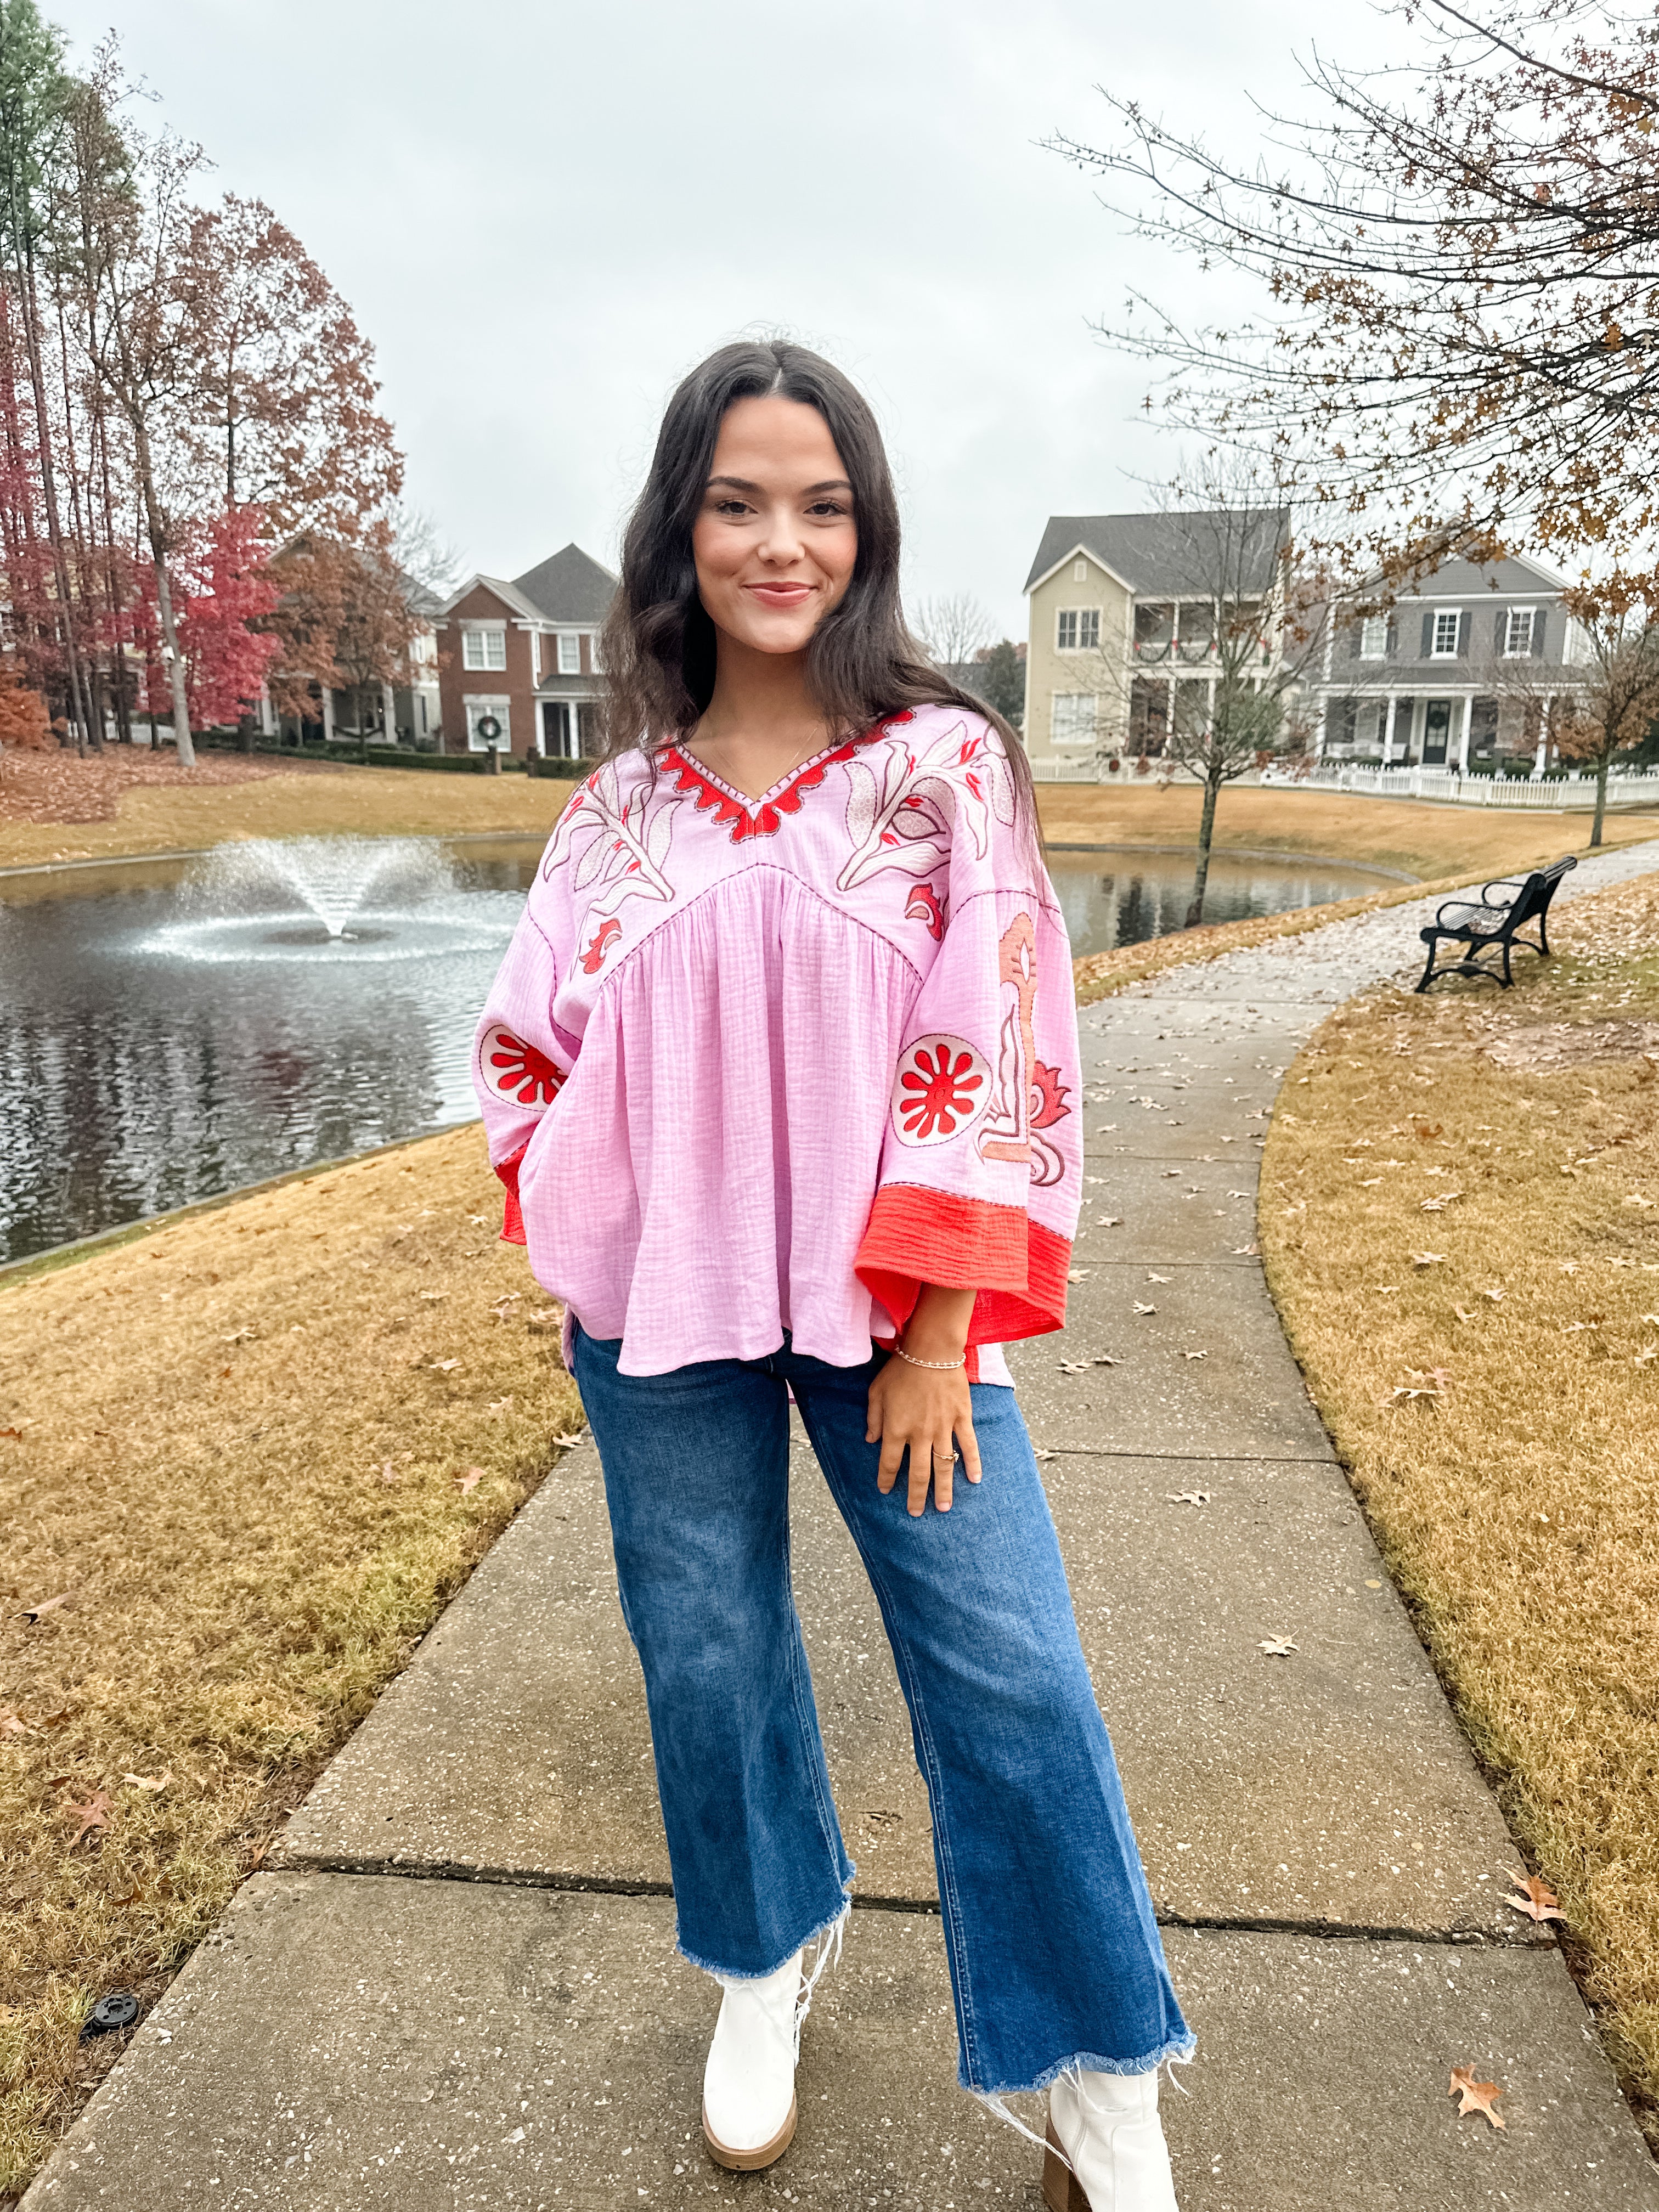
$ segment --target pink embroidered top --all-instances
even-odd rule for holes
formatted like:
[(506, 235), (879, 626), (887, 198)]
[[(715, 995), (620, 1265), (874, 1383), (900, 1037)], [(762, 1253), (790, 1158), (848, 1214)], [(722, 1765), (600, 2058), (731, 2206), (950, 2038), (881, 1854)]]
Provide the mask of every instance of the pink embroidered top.
[(474, 1070), (493, 1159), (508, 1189), (507, 1236), (525, 1242), (535, 1276), (593, 1338), (622, 1340), (621, 1371), (655, 1375), (697, 1360), (764, 1358), (791, 1332), (796, 1350), (834, 1364), (857, 1365), (905, 1325), (923, 1283), (975, 1288), (969, 1376), (1006, 1383), (1001, 1343), (1060, 1328), (1080, 1194), (1077, 1032), (1068, 942), (1047, 875), (1015, 829), (1014, 783), (999, 736), (979, 716), (931, 706), (903, 714), (813, 758), (758, 800), (749, 800), (678, 749), (621, 757), (580, 785), (556, 828), (478, 1030)]

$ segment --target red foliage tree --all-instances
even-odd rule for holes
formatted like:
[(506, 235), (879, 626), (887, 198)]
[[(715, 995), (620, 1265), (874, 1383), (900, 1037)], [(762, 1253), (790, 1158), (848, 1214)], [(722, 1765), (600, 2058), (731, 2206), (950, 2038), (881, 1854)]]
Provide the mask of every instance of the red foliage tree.
[(249, 627), (271, 615), (282, 594), (271, 580), (260, 533), (264, 516), (257, 507), (227, 508), (212, 524), (203, 554), (192, 570), (196, 588), (185, 590), (179, 636), (185, 660), (190, 720), (197, 726), (234, 725), (258, 698), (271, 661), (282, 644), (276, 635)]

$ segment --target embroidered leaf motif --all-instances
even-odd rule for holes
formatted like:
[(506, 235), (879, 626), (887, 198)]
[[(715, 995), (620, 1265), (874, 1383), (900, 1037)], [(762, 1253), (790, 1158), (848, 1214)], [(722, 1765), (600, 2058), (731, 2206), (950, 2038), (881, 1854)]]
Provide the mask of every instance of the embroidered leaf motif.
[[(914, 878), (924, 877), (949, 855), (953, 827), (960, 814), (973, 838), (976, 856), (982, 858), (988, 848), (987, 791), (992, 756), (982, 736), (969, 736), (966, 723), (957, 723), (914, 752), (890, 744), (881, 758), (878, 772), (868, 761), (851, 762), (847, 827), (855, 849), (836, 880), (844, 891), (889, 868)], [(1005, 801), (994, 792), (1000, 815)], [(1006, 763), (996, 763), (1006, 774)]]

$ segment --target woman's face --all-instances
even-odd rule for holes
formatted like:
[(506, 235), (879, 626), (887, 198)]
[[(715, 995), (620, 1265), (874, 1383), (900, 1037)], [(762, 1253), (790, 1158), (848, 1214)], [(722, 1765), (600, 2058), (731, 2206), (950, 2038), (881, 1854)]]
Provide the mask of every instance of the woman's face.
[(692, 543), (702, 605), (720, 632), (753, 649), (772, 655), (802, 652), (817, 626), (845, 595), (854, 571), (858, 545), (851, 486), (825, 421), (814, 407), (779, 396), (737, 400), (723, 417)]

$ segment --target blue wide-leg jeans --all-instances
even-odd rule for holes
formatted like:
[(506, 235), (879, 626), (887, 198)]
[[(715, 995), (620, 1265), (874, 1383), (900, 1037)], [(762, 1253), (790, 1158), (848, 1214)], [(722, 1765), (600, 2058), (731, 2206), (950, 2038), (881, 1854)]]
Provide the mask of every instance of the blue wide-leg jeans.
[(931, 1805), (939, 1885), (957, 2021), (962, 2085), (988, 2094), (1042, 2087), (1069, 2066), (1139, 2074), (1193, 2047), (1172, 1988), (1110, 1746), (1083, 1656), (1052, 1519), (1014, 1392), (1003, 1386), (972, 1387), (982, 1482), (957, 1481), (951, 1510), (909, 1516), (902, 1483), (884, 1497), (877, 1489), (878, 1447), (866, 1442), (867, 1389), (882, 1361), (836, 1368), (782, 1349), (759, 1361), (709, 1361), (645, 1378), (618, 1373), (619, 1345), (577, 1332), (575, 1374), (603, 1462), (623, 1614), (643, 1669), (683, 1954), (697, 1966), (728, 1977), (763, 1977), (840, 1917), (854, 1872), (836, 1820), (791, 1579), (788, 1512), (788, 1390), (871, 1579), (893, 1653)]

